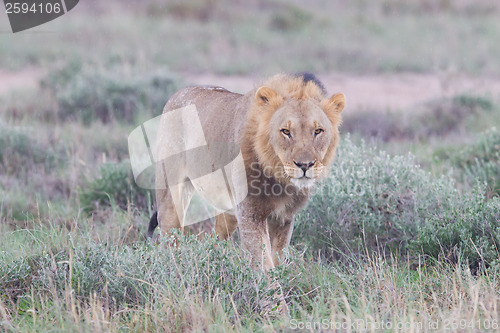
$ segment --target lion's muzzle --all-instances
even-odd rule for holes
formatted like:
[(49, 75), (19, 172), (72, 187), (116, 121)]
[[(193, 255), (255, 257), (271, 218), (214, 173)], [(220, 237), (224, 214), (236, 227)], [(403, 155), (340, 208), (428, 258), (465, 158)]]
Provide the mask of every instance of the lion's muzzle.
[(321, 176), (325, 167), (320, 163), (316, 161), (312, 162), (298, 162), (294, 161), (293, 163), (285, 163), (284, 167), (286, 174), (292, 179), (302, 179), (300, 178), (309, 179), (315, 179)]

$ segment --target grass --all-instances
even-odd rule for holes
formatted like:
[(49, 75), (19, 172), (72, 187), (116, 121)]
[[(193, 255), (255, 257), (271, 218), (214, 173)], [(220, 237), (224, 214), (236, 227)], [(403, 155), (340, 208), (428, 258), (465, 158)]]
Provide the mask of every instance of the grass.
[[(285, 330), (303, 325), (358, 325), (359, 330), (377, 325), (409, 326), (421, 331), (434, 327), (443, 329), (452, 325), (485, 329), (496, 327), (498, 319), (498, 275), (494, 273), (478, 276), (459, 266), (451, 266), (440, 263), (410, 267), (409, 263), (374, 256), (363, 259), (351, 259), (343, 263), (325, 265), (309, 256), (292, 251), (281, 268), (271, 273), (281, 283), (290, 305), (291, 319), (287, 321), (262, 315), (259, 311), (257, 299), (267, 295), (265, 277), (252, 269), (239, 250), (229, 244), (208, 238), (202, 241), (189, 237), (180, 238), (181, 246), (177, 248), (139, 243), (124, 244), (118, 239), (104, 244), (77, 230), (70, 232), (56, 227), (51, 229), (37, 228), (30, 232), (24, 230), (3, 233), (3, 239), (11, 246), (2, 252), (2, 299), (3, 329), (21, 331), (42, 331), (51, 326), (58, 331), (72, 330), (87, 331), (114, 331), (121, 329), (161, 331), (165, 330), (254, 331)], [(37, 245), (27, 250), (18, 248), (28, 243)]]
[[(252, 270), (236, 239), (222, 243), (209, 236), (199, 240), (192, 235), (177, 236), (178, 247), (169, 246), (170, 239), (162, 239), (158, 245), (143, 242), (151, 210), (150, 196), (133, 185), (128, 163), (127, 135), (137, 124), (157, 113), (172, 92), (182, 84), (182, 76), (173, 73), (206, 71), (227, 74), (266, 74), (283, 71), (374, 73), (406, 71), (500, 75), (498, 38), (500, 9), (489, 1), (407, 1), (312, 1), (306, 5), (281, 1), (249, 3), (221, 0), (163, 1), (80, 4), (70, 14), (35, 30), (40, 33), (0, 34), (0, 68), (43, 67), (46, 73), (36, 89), (1, 97), (0, 110), (0, 332), (75, 331), (153, 331), (266, 332), (298, 330), (377, 331), (497, 331), (500, 317), (499, 270), (500, 223), (498, 134), (499, 120), (496, 98), (464, 95), (430, 101), (405, 115), (346, 114), (338, 159), (329, 176), (297, 218), (292, 244), (277, 268), (266, 274)], [(274, 298), (268, 280), (278, 280), (291, 310), (287, 319), (265, 314), (258, 300)]]

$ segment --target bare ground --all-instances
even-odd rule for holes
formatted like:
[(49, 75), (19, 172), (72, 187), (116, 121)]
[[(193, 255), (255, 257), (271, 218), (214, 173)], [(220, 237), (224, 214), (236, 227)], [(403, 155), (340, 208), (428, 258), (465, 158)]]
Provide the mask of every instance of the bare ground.
[[(414, 106), (434, 99), (462, 94), (468, 94), (476, 96), (489, 96), (498, 101), (500, 97), (500, 79), (480, 77), (473, 77), (455, 74), (419, 74), (409, 73), (403, 74), (399, 73), (389, 75), (363, 76), (337, 74), (317, 75), (330, 93), (342, 92), (346, 95), (348, 104), (347, 108), (353, 110), (365, 110), (382, 111), (391, 110), (396, 111), (408, 109)], [(187, 84), (215, 84), (237, 92), (244, 93), (259, 84), (262, 80), (246, 76), (220, 76), (211, 74), (195, 75), (186, 74), (183, 76)]]
[[(394, 111), (402, 111), (427, 101), (443, 97), (461, 94), (468, 94), (476, 96), (489, 96), (495, 100), (500, 100), (500, 79), (489, 77), (473, 77), (457, 74), (430, 74), (399, 73), (395, 74), (358, 76), (343, 74), (332, 74), (318, 75), (330, 93), (343, 92), (348, 99), (347, 110)], [(197, 74), (185, 73), (181, 75), (186, 84), (207, 85), (219, 85), (236, 92), (244, 93), (262, 82), (261, 78), (249, 76), (225, 76), (213, 74)], [(44, 72), (38, 68), (28, 68), (23, 70), (14, 72), (0, 69), (0, 96), (15, 90), (19, 90), (36, 88), (39, 80)]]
[(33, 89), (37, 87), (39, 79), (42, 77), (43, 71), (38, 68), (27, 68), (20, 71), (8, 71), (0, 68), (0, 96), (16, 90)]

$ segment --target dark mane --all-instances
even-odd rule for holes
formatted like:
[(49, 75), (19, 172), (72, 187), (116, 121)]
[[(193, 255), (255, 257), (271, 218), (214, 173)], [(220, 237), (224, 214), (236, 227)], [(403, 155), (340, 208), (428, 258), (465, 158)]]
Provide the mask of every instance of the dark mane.
[(311, 81), (312, 82), (320, 88), (325, 95), (327, 94), (326, 90), (324, 86), (320, 80), (313, 74), (309, 72), (301, 72), (303, 73), (298, 73), (294, 75), (297, 77), (302, 77), (304, 84), (304, 85)]

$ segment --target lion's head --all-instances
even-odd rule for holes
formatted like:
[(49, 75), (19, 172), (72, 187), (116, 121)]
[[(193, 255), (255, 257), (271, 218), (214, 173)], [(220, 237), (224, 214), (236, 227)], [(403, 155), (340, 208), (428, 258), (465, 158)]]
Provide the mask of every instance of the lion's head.
[(341, 122), (341, 113), (345, 105), (345, 96), (341, 94), (335, 94), (328, 98), (319, 82), (314, 79), (307, 80), (302, 76), (278, 75), (273, 77), (256, 90), (250, 117), (254, 135), (253, 148), (261, 165), (266, 173), (271, 174), (280, 182), (291, 182), (296, 186), (300, 188), (312, 186), (317, 179), (325, 175), (335, 156), (335, 151), (339, 141), (339, 133), (338, 128)]

